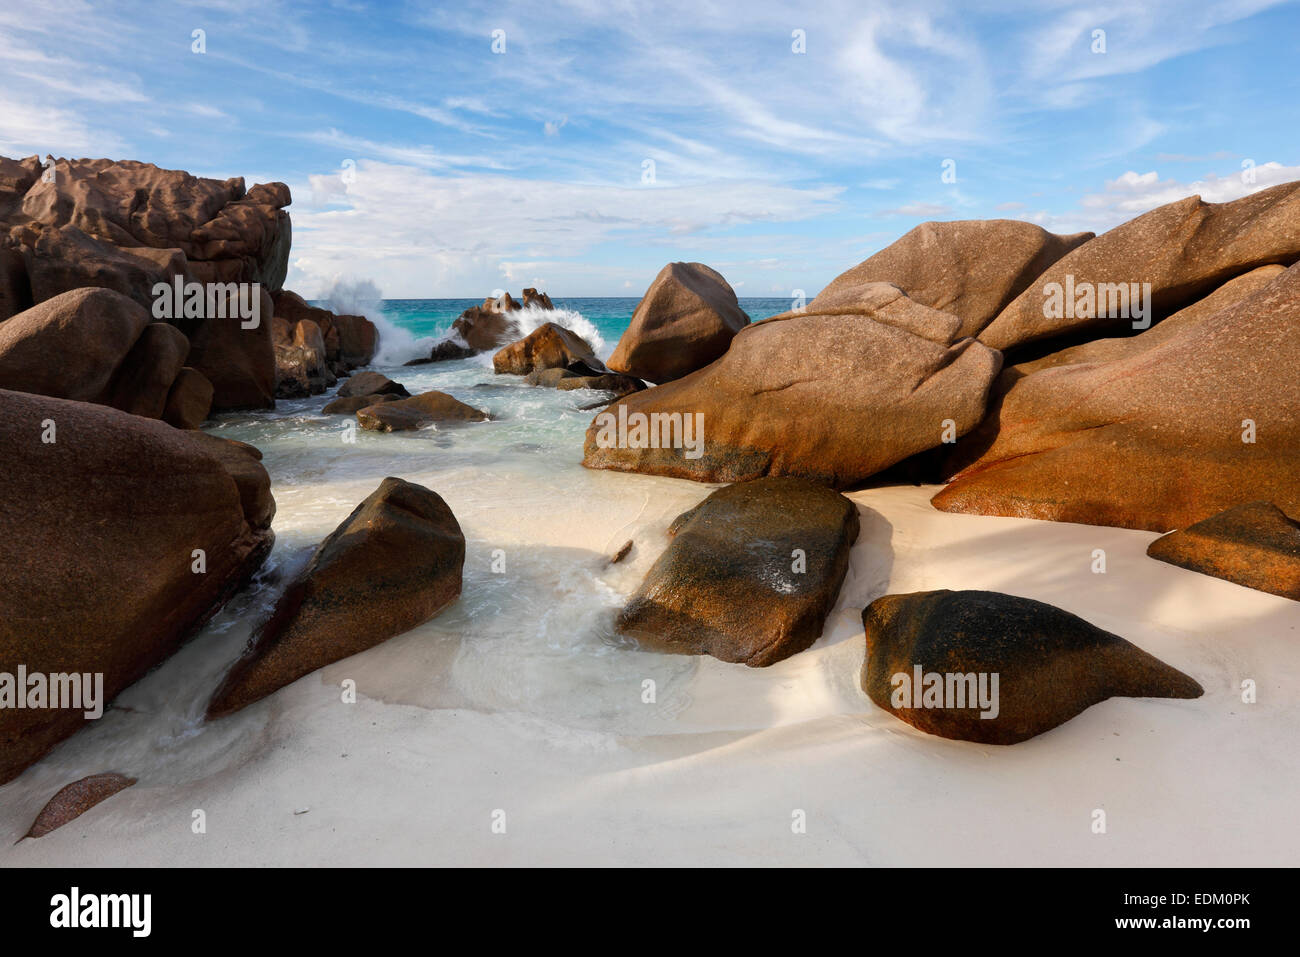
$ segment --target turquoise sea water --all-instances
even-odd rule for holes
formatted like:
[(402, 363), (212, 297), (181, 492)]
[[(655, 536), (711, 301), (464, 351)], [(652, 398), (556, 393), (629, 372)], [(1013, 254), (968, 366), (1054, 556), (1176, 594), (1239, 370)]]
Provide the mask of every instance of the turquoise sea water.
[[(386, 320), (418, 341), (426, 340), (435, 341), (448, 333), (454, 320), (468, 307), (481, 304), (482, 300), (456, 299), (388, 299), (380, 302), (380, 310)], [(606, 348), (596, 350), (607, 356), (627, 326), (639, 299), (629, 298), (554, 298), (556, 309), (566, 313), (575, 313), (593, 326), (603, 340)], [(752, 320), (762, 319), (788, 310), (792, 307), (791, 299), (741, 298), (739, 303)], [(577, 327), (579, 333), (586, 331)]]

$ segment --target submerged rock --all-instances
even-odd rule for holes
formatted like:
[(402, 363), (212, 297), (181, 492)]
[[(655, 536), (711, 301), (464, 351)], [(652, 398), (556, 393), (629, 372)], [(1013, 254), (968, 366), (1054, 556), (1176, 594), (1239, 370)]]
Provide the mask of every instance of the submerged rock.
[(834, 605), (849, 563), (849, 553), (859, 531), (858, 510), (848, 498), (824, 486), (797, 478), (766, 478), (721, 488), (674, 521), (668, 533), (674, 538), (617, 618), (616, 630), (636, 639), (643, 648), (685, 654), (708, 654), (725, 661), (763, 668), (803, 650), (817, 640)]
[(862, 613), (867, 644), (860, 685), (874, 703), (922, 731), (944, 737), (993, 744), (1016, 744), (1056, 727), (1095, 704), (1112, 697), (1197, 698), (1204, 692), (1197, 682), (1126, 641), (1052, 605), (996, 592), (939, 590), (886, 596), (873, 601)]
[(677, 379), (707, 365), (723, 354), (737, 332), (749, 324), (749, 317), (740, 307), (734, 291), (721, 274), (701, 263), (673, 262), (661, 270), (639, 303), (608, 364), (611, 370), (657, 383), (662, 383)]
[[(914, 303), (892, 285), (877, 282), (856, 299), (852, 312), (831, 315), (787, 314), (747, 326), (736, 335), (726, 353), (714, 363), (683, 378), (623, 398), (596, 417), (587, 432), (583, 465), (715, 482), (742, 481), (767, 475), (797, 475), (846, 489), (887, 467), (968, 431), (983, 418), (988, 390), (1000, 367), (1000, 355), (972, 339), (954, 340), (961, 322), (957, 317)], [(678, 437), (662, 435), (675, 427)], [(692, 441), (684, 441), (688, 425)]]
[(221, 683), (207, 708), (208, 719), (220, 718), (253, 703), (313, 671), (371, 647), (429, 620), (460, 594), (466, 541), (454, 516), (442, 498), (428, 489), (390, 476), (321, 543), (304, 571), (290, 584), (267, 621)]
[(363, 396), (370, 396), (390, 394), (405, 398), (411, 395), (404, 386), (377, 372), (367, 370), (355, 374), (348, 378), (337, 392), (337, 398), (345, 398)]
[[(174, 652), (260, 567), (271, 547), (269, 478), (253, 456), (210, 436), (203, 439), (159, 422), (101, 406), (0, 390), (0, 462), (4, 463), (5, 494), (0, 506), (0, 662), (24, 665), (29, 674), (102, 674), (104, 704)], [(83, 724), (85, 708), (0, 709), (0, 783), (6, 782)]]
[(93, 807), (122, 790), (137, 783), (136, 779), (114, 772), (106, 772), (85, 777), (60, 789), (43, 808), (24, 838), (39, 838), (61, 827), (80, 816)]
[(607, 374), (586, 376), (571, 374), (562, 378), (555, 386), (559, 391), (568, 391), (576, 389), (584, 389), (613, 392), (616, 398), (646, 389), (645, 384), (638, 379), (626, 375), (607, 373)]
[(1300, 601), (1300, 525), (1271, 503), (1260, 501), (1236, 506), (1153, 541), (1146, 552), (1152, 558), (1251, 588)]
[(415, 430), (436, 422), (453, 421), (484, 421), (490, 418), (487, 413), (466, 404), (443, 392), (430, 391), (413, 397), (390, 402), (380, 402), (356, 411), (357, 419), (363, 429), (386, 432)]
[(322, 409), (322, 414), (332, 415), (343, 414), (353, 414), (364, 408), (388, 402), (400, 401), (403, 397), (397, 394), (389, 393), (372, 395), (354, 396), (336, 398), (325, 405)]

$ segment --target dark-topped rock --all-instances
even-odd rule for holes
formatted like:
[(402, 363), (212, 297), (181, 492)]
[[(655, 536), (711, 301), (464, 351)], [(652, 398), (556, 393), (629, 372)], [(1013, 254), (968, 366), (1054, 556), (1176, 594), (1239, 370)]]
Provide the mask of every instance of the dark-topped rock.
[(835, 602), (849, 563), (849, 553), (860, 529), (857, 507), (842, 495), (816, 483), (794, 478), (766, 478), (721, 488), (675, 520), (668, 532), (674, 538), (615, 621), (618, 631), (636, 639), (644, 649), (689, 654), (708, 654), (725, 661), (763, 668), (803, 650), (816, 641)]
[(85, 777), (62, 788), (47, 802), (24, 837), (29, 838), (39, 838), (61, 827), (77, 818), (96, 805), (122, 790), (137, 783), (136, 779), (114, 772), (106, 772)]
[(170, 425), (180, 429), (199, 429), (208, 416), (212, 405), (213, 387), (206, 377), (193, 368), (183, 367), (179, 372), (170, 389), (161, 418)]
[(460, 421), (483, 421), (491, 418), (487, 413), (459, 401), (448, 394), (436, 390), (423, 393), (413, 397), (390, 402), (381, 402), (358, 410), (356, 414), (359, 424), (365, 430), (386, 432), (416, 430), (437, 422)]
[(282, 595), (272, 614), (221, 683), (207, 708), (208, 719), (228, 715), (318, 669), (408, 631), (433, 617), (460, 594), (466, 543), (456, 518), (440, 496), (428, 489), (390, 476), (319, 546), (309, 564)]
[(619, 397), (643, 390), (647, 387), (642, 381), (630, 376), (610, 373), (591, 376), (581, 376), (570, 373), (556, 382), (555, 387), (561, 391), (580, 389), (587, 389), (612, 392)]
[(1041, 602), (995, 592), (937, 590), (876, 598), (862, 613), (867, 644), (860, 685), (875, 704), (922, 731), (944, 737), (990, 744), (1015, 744), (1063, 724), (1091, 706), (1112, 697), (1197, 698), (1204, 692), (1196, 681), (1124, 640), (1056, 607)]
[[(587, 432), (583, 465), (715, 482), (741, 481), (768, 475), (798, 475), (843, 488), (862, 482), (882, 469), (971, 429), (983, 418), (988, 389), (1000, 366), (1000, 355), (972, 339), (956, 340), (959, 318), (912, 302), (892, 285), (881, 283), (859, 297), (855, 313), (821, 315), (788, 313), (743, 328), (721, 359), (683, 378), (623, 398), (596, 417)], [(654, 440), (673, 425), (684, 439), (687, 423), (694, 424), (693, 442)]]
[[(5, 494), (0, 504), (0, 592), (0, 661), (25, 664), (29, 674), (102, 674), (105, 703), (175, 651), (259, 568), (274, 542), (265, 508), (245, 504), (246, 477), (237, 477), (191, 433), (107, 407), (0, 390), (0, 462), (5, 462)], [(9, 780), (84, 723), (81, 709), (0, 709), (0, 783)]]
[[(1293, 319), (1300, 304), (1300, 266), (1293, 266), (1265, 287), (1173, 337), (1113, 361), (1051, 367), (1019, 379), (1000, 405), (992, 444), (974, 449), (975, 457), (932, 502), (942, 510), (1127, 527), (1163, 532), (1185, 527), (1249, 499), (1266, 499), (1291, 514), (1300, 512), (1300, 390), (1300, 342)], [(1159, 333), (1159, 325), (1142, 336)]]
[(701, 263), (673, 262), (661, 270), (638, 305), (608, 364), (611, 370), (657, 383), (675, 380), (711, 363), (723, 354), (737, 332), (749, 324), (749, 317), (740, 307), (734, 291), (721, 274)]
[(476, 354), (474, 350), (454, 339), (444, 339), (432, 348), (430, 356), (426, 358), (419, 358), (407, 361), (404, 365), (409, 366), (428, 364), (433, 362), (448, 361), (471, 357)]
[(605, 368), (596, 357), (590, 344), (574, 332), (548, 321), (523, 338), (499, 350), (493, 357), (494, 371), (498, 374), (522, 375), (551, 368), (563, 368), (578, 362), (598, 373)]
[(1184, 568), (1300, 602), (1300, 525), (1271, 503), (1261, 501), (1235, 506), (1178, 531), (1172, 532), (1152, 542), (1146, 551), (1150, 557)]
[(886, 282), (899, 286), (914, 302), (955, 315), (961, 320), (958, 337), (976, 336), (1037, 277), (1067, 253), (1094, 237), (1092, 232), (1058, 236), (1028, 222), (1012, 220), (976, 220), (922, 223), (900, 239), (835, 279), (809, 305), (809, 312), (837, 312), (855, 304), (860, 290), (869, 283)]
[[(1152, 320), (1157, 320), (1190, 304), (1232, 277), (1270, 263), (1289, 266), (1300, 259), (1300, 183), (1289, 183), (1262, 190), (1232, 202), (1212, 204), (1195, 195), (1157, 208), (1111, 230), (1073, 250), (1041, 274), (980, 333), (980, 339), (991, 347), (1003, 350), (1032, 341), (1075, 332), (1130, 326), (1133, 318), (1116, 315), (1110, 284), (1150, 283)], [(1077, 292), (1074, 310), (1045, 309), (1050, 294), (1062, 290), (1062, 307), (1067, 284)], [(1085, 295), (1092, 289), (1094, 301), (1090, 308)], [(1096, 301), (1105, 293), (1105, 305)]]
[(336, 398), (322, 408), (322, 414), (332, 415), (343, 414), (350, 415), (374, 405), (401, 400), (403, 397), (397, 394), (386, 393), (382, 394)]
[(366, 370), (349, 377), (339, 389), (337, 393), (338, 398), (361, 396), (390, 394), (405, 398), (411, 396), (404, 386), (377, 372)]

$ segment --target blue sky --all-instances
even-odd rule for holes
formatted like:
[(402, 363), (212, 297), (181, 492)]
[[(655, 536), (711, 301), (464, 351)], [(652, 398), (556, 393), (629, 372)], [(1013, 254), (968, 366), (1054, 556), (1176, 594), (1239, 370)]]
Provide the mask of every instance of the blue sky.
[[(1169, 0), (1113, 3), (853, 2), (803, 3), (582, 0), (510, 3), (300, 2), (126, 3), (37, 0), (0, 9), (0, 154), (138, 158), (208, 176), (286, 181), (293, 191), (294, 240), (289, 285), (312, 298), (340, 279), (371, 279), (389, 298), (474, 297), (535, 284), (558, 296), (639, 295), (668, 260), (700, 260), (720, 269), (742, 296), (812, 295), (833, 277), (927, 219), (1023, 218), (1057, 231), (1104, 230), (1153, 206), (1194, 193), (1219, 202), (1300, 175), (1296, 117), (1300, 15), (1294, 2)], [(193, 31), (203, 30), (207, 52), (194, 53)], [(1105, 31), (1105, 52), (1094, 52), (1096, 29)], [(504, 31), (504, 52), (493, 52), (494, 31)], [(957, 181), (943, 181), (946, 160)]]

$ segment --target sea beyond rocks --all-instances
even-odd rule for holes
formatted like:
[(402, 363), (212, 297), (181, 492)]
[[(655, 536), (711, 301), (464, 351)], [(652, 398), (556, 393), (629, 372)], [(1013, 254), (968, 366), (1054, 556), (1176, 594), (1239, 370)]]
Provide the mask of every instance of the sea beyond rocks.
[[(299, 679), (449, 615), (479, 581), (466, 572), (473, 520), (444, 491), (381, 472), (349, 504), (353, 511), (290, 573), (274, 562), (276, 505), (267, 449), (222, 436), (226, 416), (276, 415), (277, 404), (313, 403), (310, 427), (337, 431), (339, 456), (363, 438), (436, 456), (475, 430), (511, 427), (492, 402), (502, 391), (568, 401), (562, 413), (590, 419), (584, 443), (545, 450), (617, 483), (645, 474), (646, 509), (664, 479), (693, 480), (699, 496), (659, 535), (622, 534), (591, 561), (561, 552), (556, 561), (590, 580), (617, 564), (619, 606), (601, 612), (610, 654), (706, 655), (739, 668), (767, 669), (809, 652), (827, 633), (858, 548), (889, 549), (894, 529), (856, 496), (875, 485), (935, 483), (932, 510), (1156, 532), (1146, 563), (1170, 575), (1210, 575), (1300, 606), (1300, 185), (1283, 184), (1219, 205), (1188, 196), (1103, 233), (1058, 235), (1015, 219), (923, 224), (843, 273), (806, 304), (755, 321), (722, 273), (701, 262), (666, 263), (608, 355), (573, 328), (545, 290), (502, 294), (466, 309), (410, 367), (372, 369), (382, 330), (368, 317), (324, 310), (285, 287), (292, 239), (287, 185), (206, 179), (136, 161), (0, 159), (0, 532), (0, 674), (101, 675), (109, 702), (204, 633), (213, 616), (246, 607), (251, 638), (192, 703), (210, 723), (238, 722)], [(907, 733), (1010, 746), (1046, 733), (1114, 697), (1179, 699), (1196, 708), (1206, 680), (1191, 653), (1168, 663), (1139, 648), (1113, 618), (1103, 624), (1018, 594), (963, 586), (891, 593), (887, 574), (858, 610), (856, 685), (862, 710), (881, 709)], [(77, 708), (12, 704), (30, 691), (0, 684), (0, 784), (13, 780), (86, 723)], [(30, 833), (37, 837), (127, 788), (138, 770), (106, 753), (101, 766), (57, 795)], [(415, 379), (462, 363), (487, 380), (457, 396)], [(157, 289), (204, 289), (203, 305), (159, 315)], [(940, 697), (894, 694), (916, 671), (939, 675)], [(538, 619), (562, 610), (568, 595), (558, 583)], [(235, 601), (273, 593), (271, 606)]]

